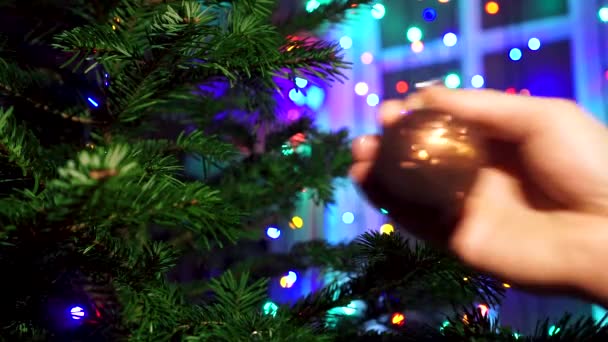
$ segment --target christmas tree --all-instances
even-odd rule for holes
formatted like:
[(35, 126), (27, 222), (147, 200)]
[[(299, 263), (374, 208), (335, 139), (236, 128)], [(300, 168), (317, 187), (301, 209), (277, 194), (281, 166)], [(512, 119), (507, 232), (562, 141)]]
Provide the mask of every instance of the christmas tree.
[[(259, 241), (262, 224), (289, 216), (303, 187), (320, 203), (332, 202), (333, 178), (345, 176), (350, 163), (347, 131), (324, 133), (313, 126), (314, 112), (294, 119), (280, 110), (285, 87), (302, 79), (324, 85), (341, 79), (348, 62), (343, 59), (338, 45), (306, 34), (341, 19), (354, 8), (368, 5), (373, 1), (355, 0), (315, 3), (314, 11), (285, 10), (278, 0), (191, 1), (171, 0), (58, 1), (3, 1), (0, 55), (0, 140), (2, 184), (0, 188), (0, 269), (4, 272), (0, 300), (0, 339), (11, 341), (202, 341), (481, 340), (600, 340), (607, 337), (608, 331), (590, 319), (573, 320), (567, 315), (552, 329), (542, 321), (535, 336), (522, 336), (498, 324), (488, 311), (499, 302), (507, 284), (470, 270), (450, 256), (395, 234), (367, 233), (351, 243), (337, 246), (321, 241), (302, 242), (286, 254), (236, 253)], [(323, 289), (293, 303), (280, 306), (269, 300), (267, 279), (294, 269), (317, 268), (334, 277)], [(183, 258), (190, 255), (219, 263), (222, 270), (187, 279), (175, 273), (176, 265), (194, 273), (194, 263)], [(196, 158), (203, 166), (203, 174), (193, 177), (184, 171), (184, 158)], [(293, 282), (293, 274), (284, 277), (285, 287)]]

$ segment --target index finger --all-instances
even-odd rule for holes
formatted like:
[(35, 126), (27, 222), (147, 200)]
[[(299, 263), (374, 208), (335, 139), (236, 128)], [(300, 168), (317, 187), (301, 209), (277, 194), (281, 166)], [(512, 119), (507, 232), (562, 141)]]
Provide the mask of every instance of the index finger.
[(538, 97), (510, 94), (494, 90), (449, 89), (442, 87), (428, 87), (420, 90), (409, 97), (401, 105), (408, 110), (423, 110), (436, 111), (449, 114), (456, 118), (480, 127), (487, 133), (498, 138), (513, 141), (521, 141), (527, 137), (535, 135), (544, 130), (550, 129), (551, 124), (556, 120), (561, 120), (575, 112), (580, 111), (574, 102), (563, 99)]

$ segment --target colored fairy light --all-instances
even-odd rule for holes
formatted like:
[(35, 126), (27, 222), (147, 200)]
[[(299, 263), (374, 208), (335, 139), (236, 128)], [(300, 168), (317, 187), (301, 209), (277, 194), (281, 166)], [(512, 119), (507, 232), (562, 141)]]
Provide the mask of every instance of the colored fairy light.
[(347, 36), (343, 36), (339, 41), (340, 46), (344, 49), (350, 49), (352, 46), (353, 42), (351, 37)]
[(381, 226), (380, 229), (381, 234), (390, 234), (394, 232), (394, 227), (392, 224), (386, 223)]
[(511, 285), (507, 283), (504, 283), (502, 284), (504, 288), (511, 288)]
[(306, 87), (308, 83), (308, 80), (298, 77), (295, 78), (295, 83), (297, 87), (302, 88)]
[(363, 82), (358, 82), (355, 86), (355, 93), (360, 96), (363, 96), (367, 94), (369, 90), (367, 83)]
[(306, 102), (308, 106), (309, 107), (314, 110), (316, 110), (320, 109), (324, 102), (325, 98), (325, 92), (322, 88), (315, 86), (311, 86), (307, 91)]
[(539, 49), (541, 45), (541, 43), (539, 39), (534, 37), (528, 40), (528, 45), (529, 49), (535, 51)]
[(483, 76), (479, 75), (474, 75), (471, 79), (471, 85), (475, 88), (481, 88), (484, 86), (485, 82)]
[(372, 54), (370, 52), (366, 52), (361, 55), (361, 60), (363, 64), (370, 64), (372, 63), (374, 58)]
[(435, 20), (437, 16), (436, 10), (433, 8), (425, 8), (422, 13), (422, 18), (426, 21), (431, 22)]
[(279, 282), (281, 287), (284, 288), (290, 288), (293, 286), (293, 282), (290, 282), (290, 279), (286, 276), (282, 276), (284, 277), (281, 277)]
[(500, 7), (497, 2), (493, 1), (490, 1), (486, 3), (485, 8), (486, 13), (493, 15), (498, 13), (500, 9)]
[(506, 93), (511, 94), (515, 94), (517, 92), (515, 88), (511, 87), (510, 87), (506, 89)]
[(302, 218), (298, 216), (293, 216), (289, 224), (292, 229), (299, 229), (303, 227), (304, 222)]
[(406, 93), (409, 89), (409, 84), (405, 81), (398, 81), (396, 84), (395, 88), (398, 93), (402, 94)]
[(422, 32), (420, 28), (416, 27), (410, 27), (407, 31), (406, 35), (407, 39), (411, 42), (414, 42), (422, 40), (423, 33)]
[(411, 50), (415, 53), (419, 53), (423, 51), (424, 49), (424, 45), (422, 41), (415, 41), (411, 43)]
[(561, 329), (560, 328), (555, 326), (556, 325), (553, 325), (549, 327), (548, 331), (548, 335), (551, 336), (555, 335), (559, 333)]
[(373, 93), (368, 95), (366, 101), (369, 106), (373, 107), (377, 106), (380, 102), (379, 96), (376, 94)]
[(457, 88), (461, 85), (461, 81), (459, 76), (457, 74), (453, 73), (449, 74), (445, 77), (444, 83), (446, 87), (452, 89)]
[(349, 316), (355, 315), (357, 312), (357, 303), (353, 301), (346, 306), (340, 308), (343, 314)]
[(83, 308), (79, 306), (75, 306), (70, 309), (71, 318), (75, 320), (79, 320), (83, 318), (85, 316), (85, 312)]
[(301, 91), (297, 88), (292, 88), (289, 93), (289, 97), (294, 103), (298, 105), (302, 105), (306, 103), (306, 98), (302, 91)]
[(99, 105), (97, 101), (91, 97), (89, 97), (88, 96), (87, 101), (96, 108), (100, 106)]
[(351, 212), (344, 212), (342, 216), (342, 221), (346, 224), (352, 224), (354, 221), (354, 214)]
[(509, 58), (514, 61), (519, 61), (522, 57), (522, 51), (518, 48), (512, 48), (509, 53)]
[(318, 0), (309, 0), (306, 4), (306, 11), (310, 13), (317, 9), (321, 4)]
[(300, 111), (296, 109), (290, 109), (287, 113), (287, 119), (290, 121), (295, 121), (299, 119), (301, 115)]
[(457, 35), (451, 32), (447, 32), (443, 37), (443, 41), (444, 45), (448, 47), (452, 47), (456, 45), (458, 40)]
[(280, 283), (281, 287), (286, 288), (291, 288), (293, 285), (297, 280), (297, 275), (295, 272), (291, 271), (289, 271), (288, 274), (282, 277), (281, 276)]
[(289, 91), (289, 98), (294, 102), (298, 102), (300, 98), (304, 97), (304, 94), (296, 88), (294, 88)]
[(381, 19), (385, 16), (386, 10), (384, 5), (379, 3), (372, 6), (371, 13), (372, 17), (376, 19)]
[(275, 227), (268, 227), (266, 231), (267, 236), (271, 238), (272, 239), (277, 239), (280, 237), (281, 233), (280, 229), (279, 229)]
[(401, 326), (405, 324), (405, 316), (401, 313), (394, 313), (391, 318), (391, 324), (399, 326)]
[(598, 16), (601, 21), (605, 23), (608, 22), (608, 7), (603, 7), (598, 10)]
[(490, 310), (488, 306), (484, 304), (479, 304), (477, 307), (480, 312), (482, 316), (482, 317), (486, 317), (489, 311)]
[(278, 305), (271, 301), (267, 301), (263, 306), (263, 311), (265, 315), (269, 315), (276, 316), (278, 309)]
[(386, 209), (382, 208), (380, 208), (380, 212), (385, 215), (389, 214), (388, 213), (388, 211)]

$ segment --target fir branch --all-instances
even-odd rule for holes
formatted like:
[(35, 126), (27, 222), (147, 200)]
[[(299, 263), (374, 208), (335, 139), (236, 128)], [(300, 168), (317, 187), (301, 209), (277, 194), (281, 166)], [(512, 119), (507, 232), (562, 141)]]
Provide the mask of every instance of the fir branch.
[(537, 322), (536, 328), (532, 335), (524, 336), (508, 327), (500, 326), (498, 318), (492, 317), (478, 308), (469, 307), (457, 311), (453, 316), (448, 318), (440, 330), (442, 337), (435, 340), (458, 341), (502, 341), (506, 342), (525, 341), (531, 342), (552, 341), (601, 341), (608, 338), (608, 328), (605, 324), (606, 316), (598, 321), (589, 316), (581, 316), (575, 320), (572, 314), (566, 313), (552, 324), (548, 319)]
[[(55, 36), (53, 47), (62, 51), (73, 55), (65, 62), (63, 66), (72, 65), (74, 70), (78, 70), (87, 57), (93, 54), (97, 63), (108, 63), (117, 60), (142, 60), (145, 46), (137, 46), (132, 39), (128, 39), (127, 35), (113, 30), (111, 26), (105, 26), (94, 25), (77, 27), (71, 30), (65, 31)], [(89, 71), (97, 65), (94, 63), (86, 69)]]
[(22, 170), (24, 176), (29, 176), (35, 179), (35, 189), (42, 182), (47, 179), (53, 174), (51, 166), (45, 162), (43, 155), (43, 150), (34, 134), (24, 126), (17, 123), (14, 117), (12, 108), (6, 109), (0, 107), (0, 154), (4, 154), (8, 157), (8, 161), (16, 163)]
[(217, 191), (201, 183), (183, 183), (167, 175), (157, 175), (146, 176), (146, 171), (134, 161), (139, 152), (122, 145), (118, 145), (105, 150), (98, 148), (93, 151), (84, 151), (79, 154), (77, 161), (69, 161), (66, 166), (59, 169), (60, 177), (51, 181), (46, 189), (46, 195), (55, 199), (46, 209), (49, 213), (48, 220), (59, 221), (72, 216), (76, 222), (81, 222), (99, 228), (111, 229), (116, 226), (131, 227), (132, 234), (138, 234), (142, 222), (159, 224), (167, 228), (178, 228), (191, 230), (204, 246), (210, 247), (212, 241), (221, 245), (226, 240), (233, 242), (239, 236), (240, 218), (242, 214), (225, 204)]
[(213, 279), (210, 283), (209, 288), (214, 293), (214, 304), (208, 306), (210, 310), (226, 311), (231, 310), (235, 315), (252, 310), (259, 310), (261, 306), (262, 302), (266, 295), (267, 284), (267, 280), (263, 279), (250, 283), (249, 277), (249, 273), (242, 273), (238, 279), (229, 271), (228, 271), (218, 278)]
[(126, 328), (132, 340), (138, 340), (142, 341), (151, 340), (168, 341), (183, 333), (184, 328), (196, 322), (203, 322), (203, 317), (200, 310), (195, 306), (188, 305), (184, 302), (183, 297), (176, 287), (161, 281), (150, 283), (142, 289), (133, 288), (125, 284), (120, 284), (118, 290), (123, 307), (122, 314)]
[(0, 59), (0, 92), (7, 96), (18, 98), (24, 100), (31, 105), (35, 109), (41, 109), (51, 114), (59, 116), (70, 121), (86, 124), (102, 125), (102, 122), (92, 119), (88, 110), (81, 114), (77, 114), (59, 110), (52, 108), (47, 104), (43, 104), (37, 101), (25, 92), (33, 88), (44, 88), (52, 85), (48, 81), (54, 77), (48, 73), (38, 70), (24, 70), (15, 64), (2, 59)]
[[(248, 340), (275, 341), (286, 341), (290, 340), (307, 341), (329, 341), (330, 335), (324, 334), (310, 326), (295, 323), (287, 312), (280, 309), (273, 315), (262, 313), (262, 305), (266, 297), (267, 280), (250, 281), (248, 273), (242, 274), (237, 278), (229, 271), (218, 278), (212, 280), (209, 287), (212, 300), (204, 306), (203, 310), (205, 318), (187, 339), (193, 341), (220, 341), (224, 342)], [(204, 324), (209, 321), (216, 322), (215, 324)]]
[(347, 12), (355, 9), (364, 8), (375, 1), (371, 0), (338, 0), (322, 4), (312, 12), (304, 13), (298, 11), (293, 15), (283, 19), (279, 25), (282, 34), (287, 35), (296, 34), (302, 31), (314, 32), (326, 23), (334, 23), (344, 21)]
[(502, 283), (487, 276), (474, 272), (453, 258), (441, 252), (408, 240), (395, 233), (391, 234), (381, 234), (377, 232), (370, 232), (362, 234), (356, 241), (360, 249), (356, 259), (363, 267), (358, 276), (349, 281), (353, 293), (373, 297), (387, 291), (400, 298), (403, 305), (411, 309), (430, 303), (466, 303), (476, 299), (492, 305), (500, 301), (504, 293)]
[(158, 95), (168, 82), (169, 71), (160, 67), (160, 65), (152, 65), (144, 69), (135, 67), (130, 70), (125, 70), (114, 77), (112, 86), (108, 89), (111, 96), (108, 99), (108, 106), (110, 111), (119, 122), (126, 123), (136, 121), (150, 108), (157, 105), (163, 105), (164, 99)]
[(285, 44), (281, 62), (279, 63), (281, 68), (285, 68), (288, 72), (276, 72), (277, 76), (288, 78), (292, 73), (297, 72), (304, 77), (313, 77), (327, 82), (342, 81), (346, 78), (342, 71), (344, 69), (350, 68), (350, 63), (344, 61), (341, 53), (341, 49), (338, 43), (322, 41), (312, 41), (308, 39), (297, 41), (288, 40)]
[(201, 156), (206, 159), (214, 161), (227, 161), (232, 159), (238, 155), (234, 145), (223, 142), (214, 136), (205, 135), (201, 130), (195, 130), (187, 135), (183, 132), (176, 138), (175, 146), (180, 150), (186, 152), (194, 153)]

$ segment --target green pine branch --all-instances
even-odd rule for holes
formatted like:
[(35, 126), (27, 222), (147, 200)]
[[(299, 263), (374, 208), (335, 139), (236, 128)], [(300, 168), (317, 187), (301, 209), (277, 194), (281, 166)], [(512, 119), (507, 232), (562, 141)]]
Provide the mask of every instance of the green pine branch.
[(445, 303), (464, 303), (480, 300), (491, 305), (499, 302), (503, 298), (504, 290), (501, 282), (473, 271), (454, 258), (432, 248), (405, 239), (398, 234), (381, 234), (377, 232), (369, 232), (362, 235), (356, 240), (360, 249), (358, 258), (354, 258), (363, 266), (360, 276), (350, 281), (353, 293), (362, 293), (371, 298), (387, 292), (400, 299), (401, 305), (410, 309), (419, 308), (428, 305), (435, 305)]
[[(52, 165), (49, 164), (44, 156), (44, 152), (36, 136), (23, 125), (18, 123), (14, 117), (12, 108), (6, 109), (0, 107), (0, 155), (7, 157), (9, 163), (14, 163), (21, 168), (24, 177), (32, 177), (35, 181), (34, 192), (42, 182), (53, 175)], [(3, 181), (11, 181), (6, 179)]]
[(608, 328), (605, 324), (606, 317), (598, 321), (589, 316), (584, 316), (576, 318), (570, 313), (566, 313), (556, 321), (551, 322), (547, 319), (537, 322), (535, 331), (530, 335), (525, 336), (510, 328), (499, 325), (499, 318), (493, 318), (483, 312), (478, 308), (468, 308), (460, 310), (446, 320), (440, 330), (442, 339), (436, 339), (452, 341), (456, 340), (477, 341), (502, 341), (506, 342), (525, 341), (529, 342), (552, 341), (599, 341), (608, 338)]
[(52, 87), (62, 82), (60, 75), (50, 70), (27, 70), (20, 67), (15, 63), (0, 58), (0, 95), (9, 99), (26, 102), (34, 109), (39, 109), (67, 120), (87, 124), (98, 123), (90, 117), (88, 109), (67, 108), (63, 105), (45, 103), (37, 99), (37, 94), (46, 88)]
[[(179, 5), (161, 5), (152, 19), (138, 17), (134, 28), (128, 28), (129, 17), (121, 19), (124, 27), (113, 25), (79, 27), (56, 36), (54, 46), (73, 55), (66, 63), (77, 69), (90, 57), (94, 56), (96, 62), (88, 66), (87, 70), (94, 68), (98, 62), (112, 74), (113, 80), (107, 110), (120, 121), (127, 122), (136, 120), (152, 107), (167, 106), (166, 101), (178, 99), (173, 91), (179, 85), (193, 84), (218, 76), (224, 77), (234, 86), (250, 88), (257, 93), (258, 100), (256, 108), (269, 107), (274, 103), (268, 95), (262, 103), (263, 89), (278, 89), (272, 77), (276, 76), (292, 78), (296, 75), (311, 76), (327, 81), (341, 80), (345, 77), (340, 70), (348, 67), (347, 63), (342, 61), (339, 47), (334, 43), (302, 41), (294, 42), (278, 34), (276, 27), (266, 22), (266, 16), (271, 11), (274, 1), (234, 2), (230, 8), (219, 5), (211, 5), (203, 10), (199, 2), (184, 1)], [(225, 29), (213, 24), (225, 16), (229, 17)]]
[[(225, 204), (218, 191), (198, 182), (184, 183), (166, 174), (158, 173), (149, 175), (141, 165), (137, 163), (139, 151), (124, 145), (117, 145), (106, 149), (99, 147), (92, 151), (82, 151), (76, 160), (71, 160), (63, 167), (58, 169), (59, 177), (50, 181), (41, 196), (41, 207), (47, 215), (47, 219), (52, 222), (60, 222), (69, 218), (75, 222), (92, 227), (111, 229), (118, 227), (127, 227), (131, 234), (138, 235), (147, 223), (155, 223), (167, 228), (190, 230), (206, 246), (227, 241), (234, 241), (238, 238), (241, 214)], [(173, 169), (179, 166), (176, 159), (173, 165), (166, 166)]]
[(325, 334), (311, 326), (298, 324), (285, 312), (281, 310), (273, 314), (264, 313), (262, 305), (266, 297), (267, 280), (250, 281), (248, 274), (242, 274), (237, 278), (231, 272), (227, 272), (211, 282), (210, 289), (214, 299), (205, 305), (203, 309), (205, 319), (201, 322), (191, 335), (185, 338), (190, 341), (221, 341), (225, 342), (250, 340), (271, 341), (287, 341), (291, 340), (306, 341), (330, 341), (330, 335)]
[(296, 34), (303, 31), (313, 32), (321, 28), (322, 24), (343, 22), (348, 12), (361, 7), (364, 7), (376, 1), (370, 0), (339, 0), (327, 2), (322, 4), (312, 12), (297, 11), (294, 15), (289, 16), (283, 19), (281, 25), (281, 32), (285, 35)]

